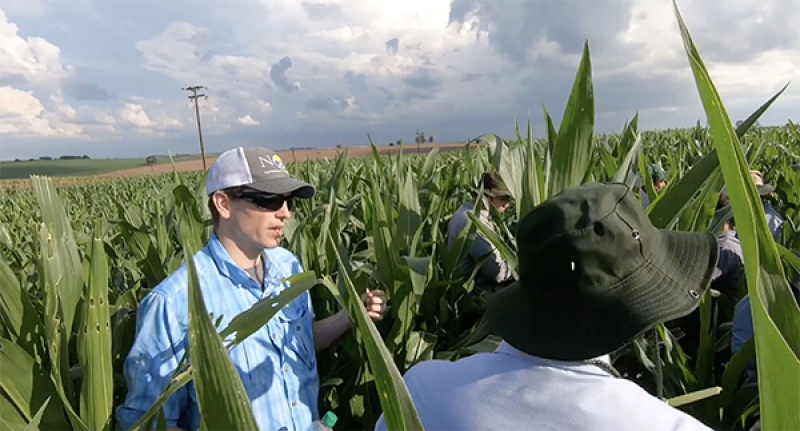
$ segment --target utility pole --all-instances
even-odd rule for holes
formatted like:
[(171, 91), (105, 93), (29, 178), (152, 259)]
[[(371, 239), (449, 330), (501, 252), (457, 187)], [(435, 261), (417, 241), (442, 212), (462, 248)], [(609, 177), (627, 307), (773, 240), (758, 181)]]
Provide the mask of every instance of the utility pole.
[(204, 97), (207, 101), (208, 96), (204, 94), (197, 94), (198, 90), (206, 89), (206, 87), (199, 85), (194, 86), (182, 88), (183, 91), (190, 91), (194, 94), (188, 96), (188, 99), (193, 101), (194, 103), (196, 114), (198, 131), (201, 153), (203, 164), (204, 171), (207, 171), (206, 159), (204, 150), (204, 146), (202, 133), (200, 119), (199, 109), (197, 99), (200, 97)]

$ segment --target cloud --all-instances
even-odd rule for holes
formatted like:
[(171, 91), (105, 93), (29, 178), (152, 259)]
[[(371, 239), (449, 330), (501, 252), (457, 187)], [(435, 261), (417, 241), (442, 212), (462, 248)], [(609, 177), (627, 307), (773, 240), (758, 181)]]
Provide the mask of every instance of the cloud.
[(299, 82), (290, 83), (289, 79), (286, 74), (287, 70), (292, 67), (292, 59), (288, 56), (284, 56), (280, 61), (271, 65), (269, 76), (272, 82), (279, 88), (288, 93), (301, 88)]
[(260, 125), (260, 121), (254, 120), (250, 115), (246, 115), (244, 116), (239, 118), (238, 120), (240, 124), (247, 126), (256, 126)]
[(273, 110), (272, 106), (269, 102), (262, 100), (257, 100), (255, 104), (256, 108), (262, 113), (265, 114), (269, 114), (273, 112)]
[(107, 100), (115, 98), (115, 95), (95, 83), (90, 82), (82, 78), (77, 74), (72, 74), (62, 82), (62, 89), (66, 95), (77, 100), (87, 101), (90, 100)]
[(46, 13), (47, 9), (42, 0), (0, 0), (0, 10), (4, 11), (5, 14), (9, 16), (23, 17), (40, 16)]
[[(616, 131), (638, 111), (642, 128), (691, 126), (705, 118), (682, 45), (670, 0), (389, 0), (378, 2), (363, 0), (205, 0), (202, 10), (188, 8), (181, 2), (150, 2), (146, 11), (137, 0), (63, 2), (0, 0), (0, 86), (7, 104), (2, 110), (3, 157), (29, 158), (49, 145), (98, 156), (197, 150), (195, 107), (180, 88), (204, 84), (207, 97), (197, 101), (207, 150), (225, 150), (234, 142), (282, 147), (365, 143), (367, 132), (378, 142), (411, 141), (417, 128), (445, 143), (489, 132), (512, 136), (514, 115), (523, 120), (530, 112), (535, 133), (542, 134), (542, 102), (558, 125), (587, 38), (591, 54), (598, 133)], [(678, 0), (682, 12), (732, 118), (745, 118), (800, 71), (800, 8), (789, 8), (784, 0)], [(800, 119), (800, 89), (793, 84), (763, 117), (762, 125)]]
[(322, 20), (340, 15), (342, 12), (342, 7), (338, 4), (304, 2), (301, 5), (310, 19), (316, 21)]
[(387, 52), (391, 54), (392, 55), (396, 55), (398, 51), (399, 47), (399, 39), (397, 38), (393, 38), (385, 42)]

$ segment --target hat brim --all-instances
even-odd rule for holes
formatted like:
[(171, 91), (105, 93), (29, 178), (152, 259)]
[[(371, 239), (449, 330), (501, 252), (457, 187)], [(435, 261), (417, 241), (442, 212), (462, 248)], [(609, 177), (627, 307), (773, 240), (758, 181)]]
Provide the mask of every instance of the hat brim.
[[(775, 191), (775, 187), (769, 184), (763, 184), (765, 185), (756, 186), (757, 192), (760, 197), (765, 197), (771, 195)], [(720, 194), (723, 196), (727, 196), (727, 190), (724, 186)]]
[(509, 192), (496, 191), (490, 191), (484, 190), (484, 194), (490, 197), (495, 198), (511, 198), (511, 196)]
[(286, 177), (288, 178), (273, 179), (266, 181), (249, 184), (247, 187), (260, 191), (271, 194), (285, 195), (289, 194), (302, 199), (311, 199), (315, 194), (315, 188), (311, 185), (302, 181)]
[(757, 186), (757, 189), (760, 196), (764, 197), (769, 195), (775, 191), (775, 187), (769, 184), (763, 184), (765, 185)]
[(564, 292), (565, 286), (528, 286), (524, 288), (521, 283), (536, 283), (519, 280), (494, 294), (487, 305), (487, 320), (492, 331), (513, 346), (532, 355), (555, 360), (584, 360), (616, 352), (640, 334), (660, 324), (688, 315), (697, 308), (709, 285), (719, 254), (717, 241), (713, 234), (706, 232), (698, 233), (661, 231), (662, 243), (661, 252), (618, 283), (608, 287), (602, 297), (594, 297), (590, 300), (580, 292)]

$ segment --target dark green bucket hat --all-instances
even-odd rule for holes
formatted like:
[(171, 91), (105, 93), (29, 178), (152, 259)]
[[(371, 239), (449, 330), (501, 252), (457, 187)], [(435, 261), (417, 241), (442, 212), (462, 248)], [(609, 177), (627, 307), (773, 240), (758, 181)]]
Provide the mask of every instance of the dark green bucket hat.
[(487, 316), (491, 329), (511, 345), (531, 355), (557, 360), (585, 360), (617, 351), (638, 335), (658, 324), (685, 316), (695, 310), (708, 287), (719, 254), (716, 238), (709, 232), (694, 233), (659, 230), (653, 226), (635, 196), (625, 184), (590, 184), (568, 189), (539, 205), (521, 220), (517, 229), (519, 279), (493, 296), (488, 303)]
[(487, 171), (482, 174), (481, 180), (483, 188), (485, 194), (491, 197), (509, 197), (512, 195), (500, 177), (499, 173)]
[(660, 164), (650, 164), (649, 168), (652, 181), (666, 181), (667, 177), (666, 172)]

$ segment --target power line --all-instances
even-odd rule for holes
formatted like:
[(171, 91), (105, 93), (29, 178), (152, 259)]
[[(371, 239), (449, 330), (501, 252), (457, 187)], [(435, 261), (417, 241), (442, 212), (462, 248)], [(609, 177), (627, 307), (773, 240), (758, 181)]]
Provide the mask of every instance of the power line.
[(203, 97), (206, 101), (208, 98), (208, 96), (204, 94), (198, 94), (197, 92), (203, 89), (207, 89), (206, 87), (199, 85), (194, 86), (182, 88), (183, 91), (189, 91), (193, 93), (192, 95), (188, 96), (188, 99), (193, 101), (195, 106), (199, 139), (204, 171), (208, 170), (207, 169), (206, 160), (202, 133), (200, 119), (199, 108), (197, 100), (198, 98)]

